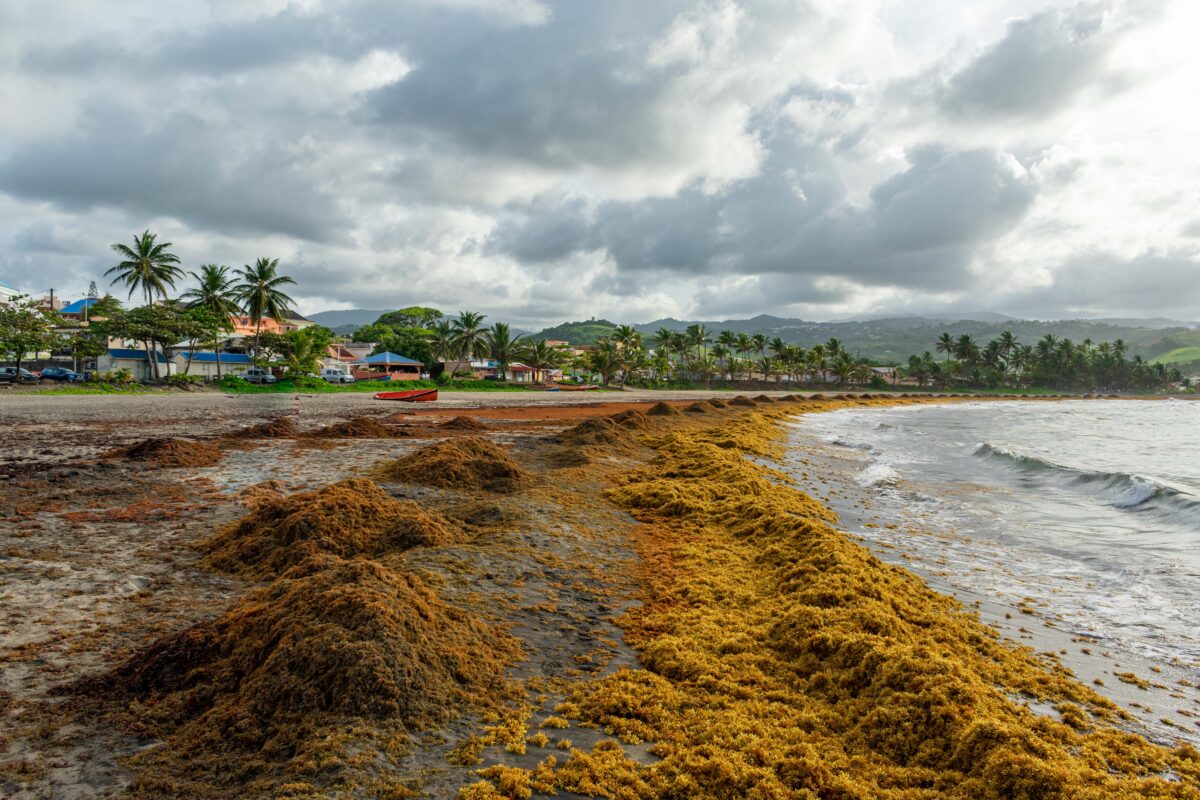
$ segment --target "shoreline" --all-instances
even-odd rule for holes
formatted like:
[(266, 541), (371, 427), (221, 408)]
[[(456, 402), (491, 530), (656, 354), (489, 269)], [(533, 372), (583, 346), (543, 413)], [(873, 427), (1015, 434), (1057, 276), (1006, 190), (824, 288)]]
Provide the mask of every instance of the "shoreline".
[[(552, 796), (782, 796), (801, 787), (881, 798), (926, 783), (935, 764), (945, 786), (989, 797), (1034, 775), (1045, 790), (1084, 786), (1158, 791), (1167, 772), (1200, 781), (1200, 753), (1151, 747), (1109, 727), (1116, 713), (1107, 700), (1033, 657), (1015, 653), (909, 571), (887, 567), (829, 524), (829, 512), (744, 457), (778, 458), (787, 417), (799, 411), (930, 401), (881, 397), (693, 407), (694, 396), (651, 392), (655, 407), (604, 397), (586, 402), (488, 396), (483, 407), (394, 408), (403, 404), (318, 402), (190, 403), (133, 418), (105, 402), (67, 423), (58, 408), (43, 408), (20, 429), (40, 439), (29, 471), (12, 477), (25, 495), (0, 565), (8, 579), (12, 635), (0, 640), (9, 677), (0, 689), (0, 787), (15, 797), (83, 798), (123, 790), (134, 796), (441, 797), (524, 798), (534, 791)], [(394, 592), (393, 580), (415, 580), (439, 614), (464, 621), (463, 636), (498, 635), (496, 657), (508, 662), (504, 689), (491, 697), (467, 692), (440, 723), (375, 719), (370, 706), (317, 714), (298, 699), (288, 731), (329, 724), (355, 733), (297, 739), (300, 756), (278, 763), (206, 744), (207, 716), (176, 716), (184, 683), (172, 663), (171, 637), (193, 629), (215, 637), (256, 602), (353, 566), (353, 584), (337, 591)], [(305, 546), (336, 548), (299, 572), (263, 573), (250, 583), (204, 560), (203, 541), (237, 521), (254, 537), (275, 535), (263, 508), (323, 510), (323, 486), (371, 478), (382, 488), (378, 516), (415, 508), (436, 516), (434, 539), (415, 547), (346, 552), (336, 535)], [(944, 702), (915, 652), (931, 648), (943, 660), (964, 659), (952, 681), (975, 712), (953, 722), (924, 719), (920, 741), (898, 739), (878, 715), (924, 715)], [(144, 439), (149, 429), (218, 449), (214, 466), (167, 468), (97, 458), (102, 450)], [(439, 472), (419, 465), (398, 481), (384, 468), (468, 447), (485, 448), (446, 467), (483, 480), (511, 474), (511, 488), (437, 484)], [(1058, 704), (1070, 725), (1044, 720), (988, 689), (992, 681)], [(90, 697), (64, 718), (56, 690), (84, 676), (127, 688)], [(248, 677), (218, 688), (219, 708), (249, 714)], [(246, 440), (246, 423), (287, 419), (300, 427), (278, 438)], [(318, 660), (328, 652), (302, 617), (279, 617)], [(902, 706), (871, 688), (877, 680), (902, 680), (921, 702)], [(302, 557), (270, 538), (236, 552)], [(367, 435), (330, 433), (344, 420), (367, 412)], [(1098, 772), (1058, 743), (1082, 745), (1109, 765)], [(1056, 754), (1032, 765), (1022, 743), (1029, 735)], [(120, 670), (135, 665), (154, 691), (120, 683)], [(876, 580), (890, 586), (898, 617), (868, 591)], [(396, 647), (388, 633), (376, 633), (354, 647)], [(865, 683), (857, 699), (835, 688), (853, 675)], [(318, 533), (339, 521), (322, 511), (304, 530)], [(338, 618), (337, 636), (361, 637), (352, 619)], [(823, 626), (839, 645), (830, 651), (811, 637)], [(277, 669), (253, 674), (270, 686)], [(141, 673), (164, 658), (167, 672)], [(88, 463), (62, 466), (69, 453)]]
[[(855, 478), (870, 459), (860, 451), (831, 444), (795, 425), (789, 433), (789, 452), (796, 452), (795, 466), (786, 469), (806, 492), (833, 500), (826, 503), (839, 512), (839, 528), (882, 560), (902, 567), (921, 577), (931, 587), (978, 611), (982, 620), (1012, 641), (1030, 647), (1034, 652), (1054, 655), (1053, 660), (1133, 715), (1128, 729), (1167, 746), (1180, 738), (1200, 746), (1200, 725), (1191, 724), (1200, 718), (1200, 691), (1197, 687), (1196, 665), (1188, 668), (1165, 659), (1153, 659), (1105, 644), (1083, 632), (1072, 632), (1048, 605), (1005, 603), (945, 576), (935, 563), (927, 563), (917, 552), (881, 542), (875, 531), (897, 522), (876, 512), (878, 493)], [(903, 528), (906, 536), (970, 537), (953, 531), (931, 529), (917, 518)], [(1115, 673), (1131, 673), (1146, 679), (1143, 685), (1121, 680)], [(1058, 717), (1052, 707), (1040, 711)], [(1162, 718), (1174, 720), (1171, 726), (1161, 723)]]

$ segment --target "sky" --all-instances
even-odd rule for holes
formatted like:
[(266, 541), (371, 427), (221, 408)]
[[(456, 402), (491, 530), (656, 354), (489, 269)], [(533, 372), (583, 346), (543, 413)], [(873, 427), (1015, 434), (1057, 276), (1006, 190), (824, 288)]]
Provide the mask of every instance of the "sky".
[(624, 321), (742, 318), (762, 313), (818, 320), (993, 310), (1021, 317), (1150, 316), (1200, 320), (1200, 4), (1192, 0), (710, 0), (570, 0), (122, 0), (0, 1), (0, 278), (27, 291), (79, 296), (116, 261), (109, 245), (149, 228), (171, 243), (188, 271), (210, 262), (239, 267), (261, 256), (279, 258), (301, 312), (427, 304), (451, 311), (471, 308), (528, 328), (595, 316)]

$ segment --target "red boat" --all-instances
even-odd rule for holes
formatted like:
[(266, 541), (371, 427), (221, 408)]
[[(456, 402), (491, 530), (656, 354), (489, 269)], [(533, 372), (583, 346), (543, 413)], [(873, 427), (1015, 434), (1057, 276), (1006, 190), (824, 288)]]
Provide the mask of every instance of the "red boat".
[(419, 389), (403, 391), (381, 392), (374, 395), (374, 399), (385, 400), (392, 400), (412, 402), (423, 402), (436, 401), (438, 398), (438, 390), (434, 388), (432, 389)]

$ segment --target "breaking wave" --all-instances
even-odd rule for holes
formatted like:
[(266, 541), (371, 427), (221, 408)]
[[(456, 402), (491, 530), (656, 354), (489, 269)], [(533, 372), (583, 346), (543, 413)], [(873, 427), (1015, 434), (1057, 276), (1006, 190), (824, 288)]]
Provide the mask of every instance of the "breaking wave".
[(1061, 484), (1097, 489), (1110, 506), (1137, 511), (1154, 510), (1173, 516), (1194, 516), (1200, 520), (1200, 498), (1151, 478), (1133, 473), (1083, 470), (1058, 464), (1035, 456), (1021, 454), (983, 441), (975, 448), (974, 455), (1001, 463), (1011, 468), (1030, 475), (1042, 475)]

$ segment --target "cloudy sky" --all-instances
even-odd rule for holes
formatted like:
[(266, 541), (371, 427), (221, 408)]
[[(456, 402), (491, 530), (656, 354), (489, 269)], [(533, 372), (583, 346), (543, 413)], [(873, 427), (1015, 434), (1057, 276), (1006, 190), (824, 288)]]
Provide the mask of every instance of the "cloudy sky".
[(301, 311), (427, 303), (449, 310), (477, 309), (526, 327), (595, 315), (639, 323), (664, 316), (717, 319), (767, 313), (817, 319), (978, 310), (1042, 317), (1128, 315), (1200, 319), (1200, 5), (1194, 0), (653, 0), (414, 0), (2, 1), (0, 18), (0, 277), (24, 289), (78, 295), (114, 261), (108, 246), (148, 227), (170, 241), (190, 270), (207, 261), (239, 266), (265, 254), (296, 278)]

